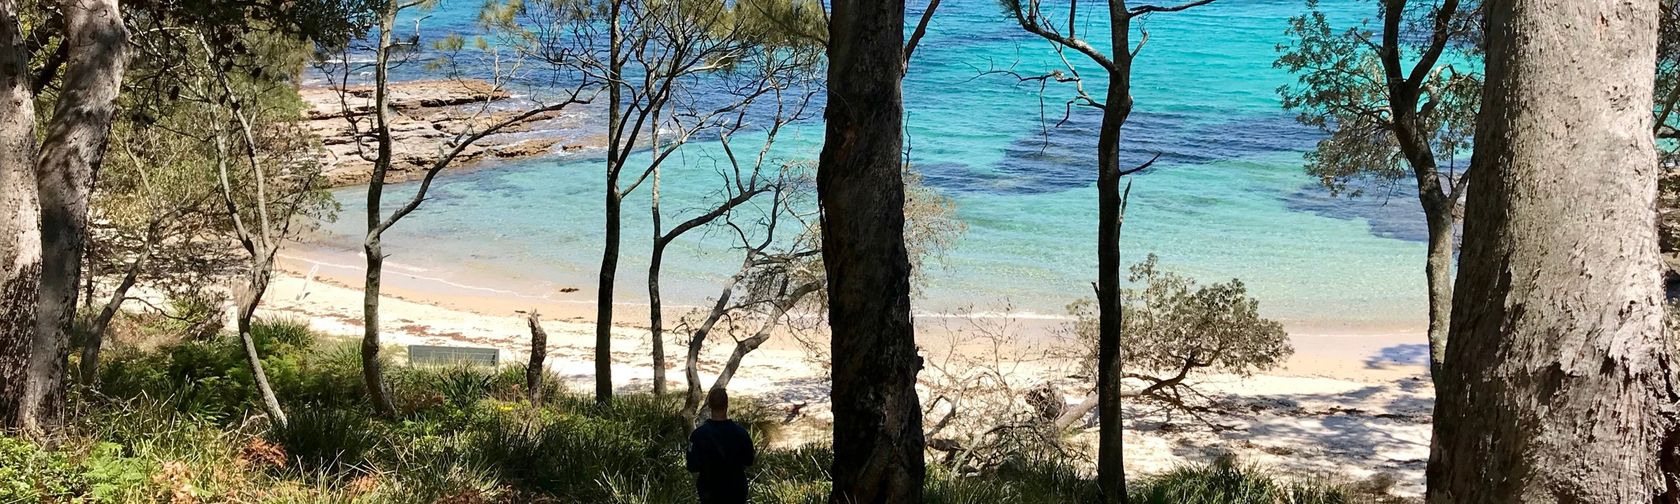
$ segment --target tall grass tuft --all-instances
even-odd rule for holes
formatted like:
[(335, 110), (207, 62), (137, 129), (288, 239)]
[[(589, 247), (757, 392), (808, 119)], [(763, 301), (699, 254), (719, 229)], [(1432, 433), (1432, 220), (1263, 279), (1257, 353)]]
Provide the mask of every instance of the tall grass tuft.
[(268, 439), (282, 448), (288, 460), (306, 470), (339, 473), (362, 463), (378, 442), (371, 421), (359, 411), (316, 407), (303, 407), (294, 409), (285, 425), (275, 425), (268, 432)]
[(1135, 504), (1367, 504), (1376, 501), (1373, 496), (1361, 496), (1346, 487), (1320, 481), (1287, 479), (1274, 476), (1263, 469), (1238, 463), (1233, 456), (1224, 456), (1211, 463), (1186, 466), (1146, 479), (1133, 487), (1129, 501)]

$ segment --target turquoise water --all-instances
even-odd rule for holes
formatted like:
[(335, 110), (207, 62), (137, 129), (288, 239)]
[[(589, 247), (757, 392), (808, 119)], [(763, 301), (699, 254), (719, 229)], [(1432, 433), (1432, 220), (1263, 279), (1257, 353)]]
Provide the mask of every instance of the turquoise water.
[[(1424, 322), (1422, 214), (1410, 193), (1399, 192), (1354, 200), (1333, 198), (1301, 171), (1301, 155), (1319, 136), (1279, 108), (1276, 88), (1294, 79), (1271, 67), (1288, 18), (1304, 10), (1303, 0), (1228, 0), (1192, 11), (1155, 15), (1139, 23), (1151, 33), (1133, 71), (1136, 108), (1125, 134), (1125, 157), (1138, 163), (1160, 152), (1155, 169), (1135, 177), (1122, 243), (1129, 263), (1156, 252), (1164, 266), (1210, 282), (1241, 278), (1261, 301), (1264, 313), (1297, 327), (1417, 328)], [(981, 71), (1000, 66), (1031, 74), (1059, 67), (1049, 46), (1012, 26), (992, 0), (946, 0), (916, 55), (904, 85), (911, 161), (932, 188), (953, 199), (968, 230), (942, 260), (931, 263), (917, 310), (929, 314), (964, 308), (1058, 317), (1070, 301), (1089, 296), (1095, 268), (1094, 111), (1076, 109), (1067, 124), (1054, 125), (1071, 90), (1051, 84), (1044, 101), (1052, 125), (1042, 122), (1038, 85)], [(602, 164), (593, 154), (519, 161), (441, 178), (429, 203), (386, 235), (390, 261), (465, 283), (494, 283), (529, 295), (580, 301), (591, 300), (602, 232)], [(698, 306), (739, 262), (726, 232), (692, 233), (666, 261), (667, 301)], [(708, 141), (690, 147), (662, 174), (667, 223), (680, 218), (715, 196), (717, 148)], [(625, 247), (618, 278), (621, 303), (643, 302), (648, 244), (647, 191), (643, 187), (626, 202)], [(354, 250), (361, 234), (361, 187), (337, 190), (345, 218), (325, 226), (324, 247)], [(822, 123), (812, 119), (783, 135), (782, 157), (814, 160), (821, 145)], [(456, 1), (425, 19), (426, 34), (468, 30), (477, 5)], [(1354, 0), (1325, 0), (1321, 7), (1344, 27), (1376, 13), (1374, 3)], [(1107, 27), (1091, 18), (1085, 31), (1097, 36)], [(391, 195), (413, 190), (407, 184), (391, 189)]]

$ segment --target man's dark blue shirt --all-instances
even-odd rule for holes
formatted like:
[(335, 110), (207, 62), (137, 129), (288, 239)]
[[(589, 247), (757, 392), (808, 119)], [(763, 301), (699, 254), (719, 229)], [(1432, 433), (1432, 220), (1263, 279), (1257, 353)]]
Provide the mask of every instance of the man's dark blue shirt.
[(708, 420), (692, 432), (686, 458), (686, 470), (697, 474), (697, 489), (702, 504), (744, 504), (747, 500), (747, 487), (746, 468), (755, 462), (755, 450), (748, 432), (742, 426), (731, 420)]

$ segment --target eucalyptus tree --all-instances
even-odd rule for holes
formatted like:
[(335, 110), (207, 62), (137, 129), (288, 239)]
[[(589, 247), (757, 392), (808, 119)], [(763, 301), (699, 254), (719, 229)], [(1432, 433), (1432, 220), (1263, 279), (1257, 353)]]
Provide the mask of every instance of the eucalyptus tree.
[[(464, 152), (488, 136), (590, 101), (593, 82), (587, 78), (544, 89), (530, 97), (521, 110), (510, 112), (493, 110), (491, 102), (509, 87), (527, 79), (517, 51), (503, 51), (506, 44), (519, 42), (478, 36), (470, 40), (474, 53), (484, 58), (468, 60), (468, 38), (455, 33), (440, 39), (435, 46), (443, 53), (436, 65), (449, 69), (450, 78), (464, 86), (466, 74), (478, 74), (490, 78), (490, 90), (477, 93), (483, 100), (469, 106), (464, 129), (440, 147), (434, 159), (423, 167), (416, 190), (388, 215), (384, 206), (385, 192), (397, 154), (394, 149), (390, 73), (393, 66), (411, 58), (419, 49), (419, 34), (405, 35), (397, 22), (400, 14), (435, 8), (435, 0), (381, 1), (372, 34), (372, 63), (352, 64), (351, 52), (369, 49), (352, 44), (336, 47), (340, 63), (321, 65), (338, 94), (358, 155), (372, 164), (365, 205), (366, 233), (363, 238), (364, 258), (362, 364), (364, 386), (378, 415), (395, 416), (396, 409), (384, 384), (381, 351), (380, 301), (385, 254), (383, 235), (403, 219), (419, 209), (426, 200), (438, 175), (458, 161)], [(487, 4), (479, 26), (493, 37), (509, 26), (519, 9), (516, 5)], [(353, 78), (365, 72), (371, 72), (371, 114), (356, 113), (365, 103), (354, 103)], [(567, 45), (550, 46), (549, 61), (568, 66), (573, 55)], [(460, 70), (463, 65), (476, 64), (472, 69)]]
[(1486, 78), (1475, 132), (1461, 256), (1447, 353), (1434, 416), (1434, 442), (1426, 475), (1430, 503), (1673, 502), (1680, 497), (1674, 471), (1679, 466), (1674, 347), (1665, 325), (1656, 230), (1657, 163), (1652, 110), (1658, 26), (1658, 3), (1605, 0), (1489, 0), (1486, 4)]
[[(698, 118), (701, 114), (694, 111), (676, 115), (670, 130), (675, 130), (681, 143), (702, 129), (717, 133), (718, 145), (727, 164), (718, 171), (724, 186), (719, 197), (700, 213), (678, 223), (669, 230), (664, 229), (661, 207), (659, 166), (654, 166), (650, 191), (652, 243), (648, 269), (649, 323), (653, 370), (654, 394), (662, 397), (666, 392), (666, 354), (664, 346), (663, 304), (660, 289), (664, 251), (683, 234), (713, 223), (779, 187), (783, 174), (765, 169), (776, 140), (786, 127), (807, 117), (805, 112), (815, 93), (815, 68), (820, 56), (814, 46), (801, 39), (789, 38), (786, 43), (751, 49), (737, 65), (747, 67), (724, 81), (724, 89), (738, 104), (732, 114), (714, 115), (713, 125), (685, 124), (685, 118)], [(755, 153), (737, 153), (731, 138), (743, 132), (765, 138)], [(671, 146), (661, 144), (659, 131), (665, 128), (656, 118), (650, 136), (650, 149), (656, 159)], [(695, 388), (691, 381), (688, 400), (693, 400)], [(812, 5), (809, 12), (819, 12), (819, 7)]]
[[(0, 261), (7, 263), (0, 277), (1, 314), (0, 331), (0, 426), (38, 434), (56, 425), (63, 407), (69, 338), (74, 320), (87, 227), (87, 209), (94, 178), (103, 156), (126, 61), (127, 31), (115, 0), (64, 1), (50, 6), (6, 1), (0, 7), (0, 77), (7, 95), (0, 103), (0, 182), (6, 190), (0, 232), (7, 235), (5, 246), (0, 246)], [(38, 98), (52, 96), (52, 115), (39, 122), (34, 107)]]
[[(556, 68), (564, 67), (553, 48), (573, 44), (582, 45), (575, 59), (577, 74), (600, 81), (606, 98), (604, 237), (598, 283), (595, 356), (597, 401), (606, 402), (612, 398), (612, 328), (624, 200), (645, 184), (656, 187), (659, 170), (695, 138), (727, 134), (736, 127), (732, 120), (771, 93), (786, 91), (815, 62), (808, 42), (799, 39), (821, 12), (816, 3), (792, 0), (760, 0), (722, 3), (678, 0), (600, 0), (593, 2), (545, 0), (520, 3), (518, 23), (512, 24), (525, 40), (519, 47)], [(654, 243), (657, 254), (684, 232), (709, 222), (766, 190), (746, 185), (747, 179), (736, 179), (741, 186), (693, 219), (665, 231), (661, 217), (655, 217)], [(656, 373), (663, 373), (663, 336), (655, 336)], [(658, 258), (650, 263), (650, 295), (657, 299)], [(649, 211), (661, 216), (656, 196)]]
[(275, 424), (286, 426), (288, 419), (267, 379), (259, 349), (251, 331), (253, 319), (272, 278), (274, 259), (283, 243), (296, 235), (300, 217), (310, 214), (310, 206), (323, 204), (324, 195), (314, 190), (320, 178), (318, 161), (309, 155), (309, 146), (298, 139), (308, 137), (297, 122), (301, 112), (294, 106), (261, 106), (258, 97), (275, 94), (286, 88), (283, 83), (272, 82), (238, 85), (223, 69), (227, 68), (207, 40), (201, 38), (208, 76), (198, 78), (197, 97), (207, 108), (207, 132), (222, 203), (232, 224), (233, 236), (247, 254), (243, 285), (234, 291), (236, 329), (265, 412)]
[[(1102, 118), (1098, 131), (1097, 156), (1098, 227), (1096, 299), (1098, 318), (1097, 410), (1099, 418), (1098, 481), (1104, 503), (1124, 502), (1126, 489), (1123, 463), (1122, 412), (1122, 330), (1120, 234), (1131, 183), (1121, 186), (1122, 179), (1149, 167), (1155, 160), (1133, 167), (1123, 167), (1120, 158), (1122, 130), (1132, 111), (1131, 66), (1148, 39), (1147, 33), (1134, 43), (1132, 37), (1133, 21), (1155, 13), (1177, 12), (1209, 4), (1215, 0), (1197, 0), (1175, 5), (1130, 5), (1124, 0), (1112, 0), (1107, 4), (1108, 53), (1093, 45), (1079, 30), (1083, 23), (1078, 15), (1078, 0), (1069, 0), (1065, 11), (1047, 12), (1041, 0), (1001, 0), (1002, 8), (1023, 30), (1049, 42), (1067, 68), (1044, 77), (1074, 83), (1075, 93), (1068, 106), (1091, 107), (1101, 112)], [(1100, 99), (1086, 92), (1080, 71), (1065, 55), (1070, 50), (1098, 67), (1107, 90)], [(1064, 20), (1054, 19), (1057, 14), (1066, 15)]]
[(1317, 6), (1317, 0), (1308, 0), (1309, 14), (1292, 18), (1288, 32), (1293, 38), (1275, 65), (1300, 76), (1297, 85), (1279, 87), (1285, 108), (1300, 112), (1298, 120), (1328, 133), (1306, 157), (1306, 170), (1333, 193), (1361, 194), (1367, 185), (1391, 185), (1406, 178), (1413, 181), (1427, 224), (1426, 276), (1428, 307), (1428, 333), (1431, 373), (1438, 376), (1446, 345), (1451, 306), (1455, 241), (1467, 165), (1459, 159), (1470, 146), (1480, 88), (1480, 2), (1383, 0), (1378, 7), (1382, 22), (1378, 35), (1363, 27), (1337, 32)]
[(817, 191), (820, 210), (820, 246), (826, 283), (827, 321), (830, 329), (831, 397), (834, 422), (833, 488), (829, 500), (835, 503), (920, 502), (926, 473), (921, 406), (916, 386), (920, 363), (910, 311), (913, 267), (907, 238), (902, 79), (941, 2), (931, 0), (907, 40), (904, 0), (838, 0), (831, 3), (825, 40), (828, 60), (824, 145), (818, 160)]

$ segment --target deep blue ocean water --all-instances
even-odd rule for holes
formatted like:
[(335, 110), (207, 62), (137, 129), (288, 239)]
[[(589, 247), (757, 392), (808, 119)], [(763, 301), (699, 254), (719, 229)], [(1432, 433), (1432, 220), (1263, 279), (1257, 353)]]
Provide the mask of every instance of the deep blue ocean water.
[[(1124, 157), (1136, 163), (1161, 154), (1153, 169), (1134, 178), (1122, 243), (1129, 263), (1156, 252), (1163, 267), (1210, 282), (1240, 278), (1261, 301), (1263, 312), (1297, 327), (1415, 329), (1424, 323), (1424, 229), (1421, 211), (1410, 191), (1375, 191), (1357, 199), (1333, 197), (1302, 171), (1302, 155), (1321, 135), (1280, 108), (1276, 89), (1294, 78), (1272, 66), (1289, 17), (1305, 11), (1305, 0), (1226, 0), (1186, 12), (1152, 15), (1138, 24), (1150, 34), (1133, 70), (1135, 111), (1125, 130)], [(929, 314), (964, 308), (1048, 316), (1064, 315), (1067, 303), (1090, 296), (1095, 267), (1095, 111), (1076, 109), (1066, 124), (1055, 124), (1072, 89), (1051, 84), (1043, 97), (1050, 124), (1041, 119), (1039, 85), (982, 71), (1004, 66), (1029, 75), (1061, 67), (1049, 46), (1010, 23), (993, 0), (946, 0), (931, 25), (904, 82), (910, 161), (929, 186), (952, 199), (968, 230), (942, 258), (931, 263), (917, 310)], [(389, 261), (465, 283), (490, 284), (532, 295), (577, 301), (592, 299), (602, 233), (602, 162), (587, 153), (523, 161), (441, 177), (429, 202), (385, 237)], [(691, 233), (666, 260), (667, 303), (699, 305), (715, 292), (716, 282), (740, 263), (725, 232)], [(689, 146), (662, 174), (667, 223), (682, 217), (715, 196), (717, 149), (708, 141)], [(618, 280), (621, 303), (643, 303), (649, 231), (645, 187), (626, 201), (625, 244)], [(362, 234), (361, 187), (336, 190), (344, 218), (325, 226), (324, 246), (354, 251)], [(419, 22), (426, 37), (471, 32), (479, 3), (450, 0)], [(777, 154), (788, 159), (815, 159), (821, 144), (820, 110), (785, 134)], [(1344, 28), (1377, 14), (1375, 4), (1360, 0), (1324, 0), (1319, 7)], [(1106, 40), (1104, 22), (1095, 18), (1083, 22), (1094, 41)], [(401, 76), (420, 79), (427, 71), (411, 64)], [(388, 202), (413, 189), (406, 184), (389, 189)], [(920, 2), (913, 2), (909, 20), (919, 17)], [(1091, 81), (1092, 95), (1101, 96), (1101, 82)]]

